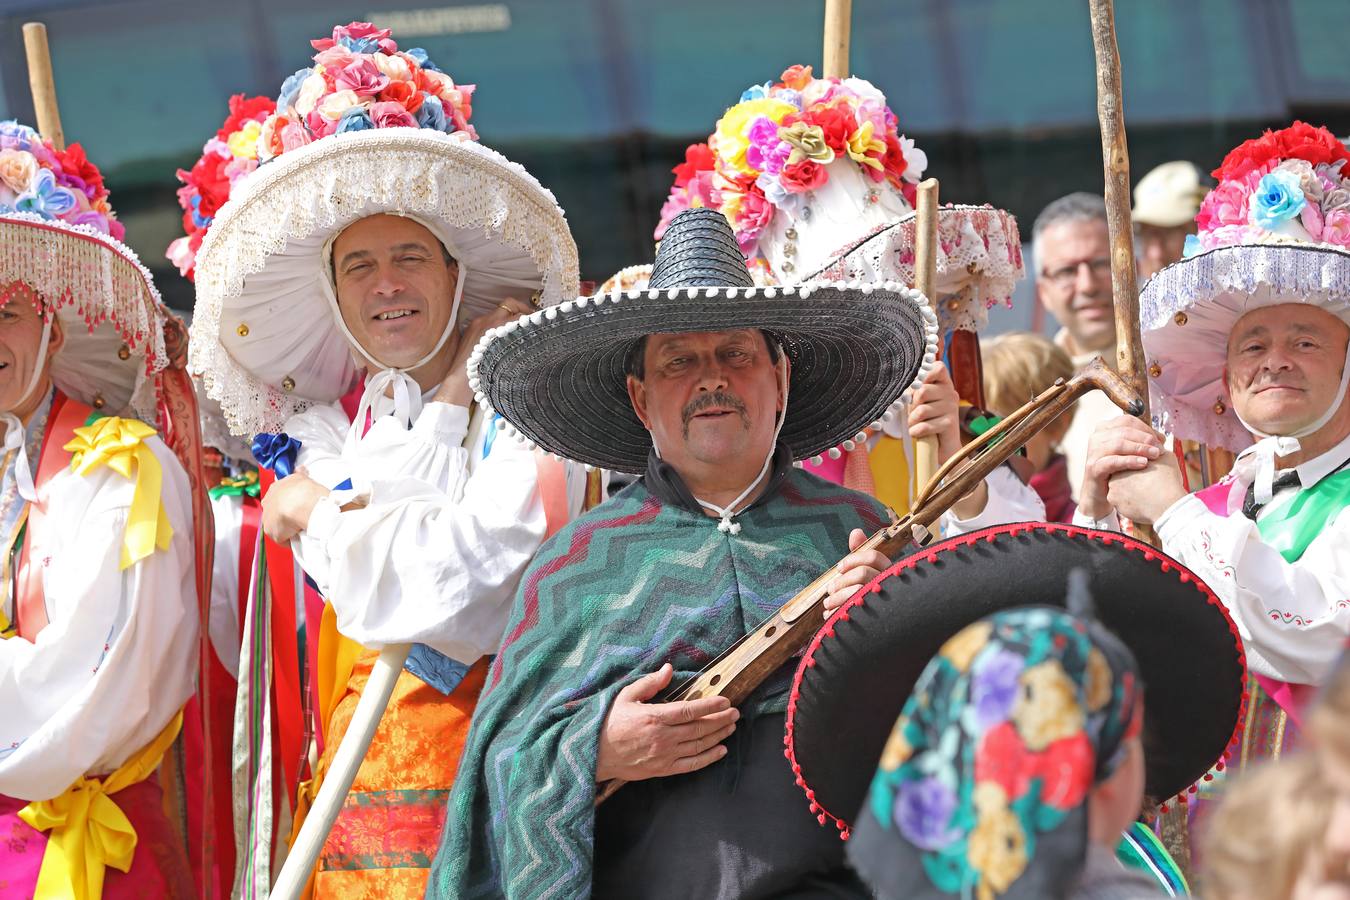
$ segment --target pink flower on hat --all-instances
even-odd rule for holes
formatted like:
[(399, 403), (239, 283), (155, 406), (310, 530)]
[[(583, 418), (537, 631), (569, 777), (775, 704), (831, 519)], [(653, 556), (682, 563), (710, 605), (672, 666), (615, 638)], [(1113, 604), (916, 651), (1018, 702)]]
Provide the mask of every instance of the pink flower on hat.
[(390, 80), (370, 58), (352, 58), (349, 62), (337, 71), (334, 76), (335, 86), (339, 91), (349, 90), (360, 96), (373, 96), (378, 94), (388, 86)]
[(418, 127), (417, 119), (400, 103), (391, 101), (373, 103), (369, 110), (371, 119), (376, 128), (401, 127)]

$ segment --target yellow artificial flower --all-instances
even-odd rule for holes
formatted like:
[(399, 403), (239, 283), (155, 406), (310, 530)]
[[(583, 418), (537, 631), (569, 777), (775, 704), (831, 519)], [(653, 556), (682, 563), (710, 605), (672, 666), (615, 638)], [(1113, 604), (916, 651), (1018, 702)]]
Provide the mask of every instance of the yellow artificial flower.
[(721, 162), (734, 171), (749, 175), (756, 175), (756, 170), (749, 166), (745, 159), (745, 152), (749, 145), (747, 134), (750, 124), (762, 115), (777, 123), (781, 123), (786, 116), (798, 111), (795, 106), (787, 102), (771, 98), (762, 98), (742, 102), (728, 109), (716, 124), (714, 148)]
[(234, 158), (257, 159), (257, 144), (262, 128), (262, 122), (254, 120), (245, 123), (241, 129), (232, 133), (227, 140), (227, 147)]
[(884, 154), (886, 145), (883, 141), (874, 137), (874, 124), (870, 121), (865, 121), (847, 140), (847, 151), (850, 158), (863, 165), (869, 166), (879, 171), (883, 169), (883, 164), (878, 156), (869, 154)]

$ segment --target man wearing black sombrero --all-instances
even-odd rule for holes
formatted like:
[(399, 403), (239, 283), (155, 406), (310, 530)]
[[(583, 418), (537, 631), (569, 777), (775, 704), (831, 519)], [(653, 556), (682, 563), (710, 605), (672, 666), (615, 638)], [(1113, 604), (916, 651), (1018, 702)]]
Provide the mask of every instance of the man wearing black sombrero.
[[(878, 502), (794, 468), (792, 463), (830, 449), (874, 422), (933, 364), (936, 320), (922, 296), (896, 283), (756, 288), (725, 218), (710, 209), (692, 209), (675, 219), (661, 244), (648, 289), (579, 299), (490, 331), (470, 357), (471, 382), (481, 399), (530, 441), (563, 457), (644, 477), (547, 542), (526, 575), (474, 721), (434, 868), (428, 896), (756, 896), (809, 888), (862, 895), (862, 887), (844, 867), (842, 848), (802, 807), (781, 749), (791, 667), (773, 674), (737, 711), (723, 697), (662, 704), (660, 692), (696, 672), (844, 556), (828, 607), (835, 608), (889, 563), (878, 552), (849, 552), (887, 519)], [(633, 782), (597, 808), (596, 785), (612, 779)]]

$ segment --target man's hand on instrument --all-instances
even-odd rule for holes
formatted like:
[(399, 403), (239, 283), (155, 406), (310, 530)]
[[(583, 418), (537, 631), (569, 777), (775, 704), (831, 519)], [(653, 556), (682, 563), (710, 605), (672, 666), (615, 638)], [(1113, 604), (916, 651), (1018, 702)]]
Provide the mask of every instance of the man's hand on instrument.
[(306, 529), (315, 505), (330, 493), (329, 489), (309, 478), (305, 467), (301, 466), (292, 474), (278, 481), (268, 489), (262, 500), (262, 525), (267, 536), (280, 543), (286, 543)]
[(839, 573), (830, 584), (830, 593), (824, 601), (824, 617), (828, 618), (836, 609), (852, 597), (859, 588), (869, 583), (883, 571), (890, 567), (890, 560), (878, 550), (859, 550), (868, 538), (862, 529), (854, 529), (849, 536), (850, 553), (837, 566)]
[(689, 701), (655, 703), (649, 702), (670, 684), (674, 670), (669, 663), (656, 672), (644, 676), (620, 690), (610, 709), (600, 733), (596, 777), (597, 783), (617, 779), (635, 781), (696, 771), (722, 758), (727, 752), (722, 742), (732, 734), (740, 714), (725, 697), (715, 696)]
[(959, 397), (946, 366), (938, 362), (933, 368), (922, 384), (915, 388), (911, 396), (908, 423), (911, 437), (917, 439), (929, 436), (937, 436), (939, 465), (943, 464), (961, 448), (959, 428)]
[[(1089, 440), (1086, 465), (1081, 487), (1079, 510), (1083, 515), (1095, 519), (1105, 519), (1113, 509), (1125, 516), (1142, 521), (1151, 521), (1184, 493), (1174, 457), (1164, 451), (1162, 436), (1136, 417), (1119, 416), (1099, 424)], [(1145, 479), (1133, 479), (1128, 476), (1150, 472)]]

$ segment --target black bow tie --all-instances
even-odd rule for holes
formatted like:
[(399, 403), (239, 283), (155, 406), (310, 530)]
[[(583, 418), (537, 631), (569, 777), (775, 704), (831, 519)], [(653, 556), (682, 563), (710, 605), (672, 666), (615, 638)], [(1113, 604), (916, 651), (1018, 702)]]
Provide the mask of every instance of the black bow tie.
[[(1301, 488), (1301, 481), (1296, 470), (1289, 470), (1275, 476), (1272, 483), (1272, 497), (1283, 489), (1288, 487)], [(1259, 511), (1265, 504), (1256, 503), (1254, 492), (1254, 483), (1247, 488), (1242, 507), (1242, 514), (1250, 519), (1255, 520)]]

